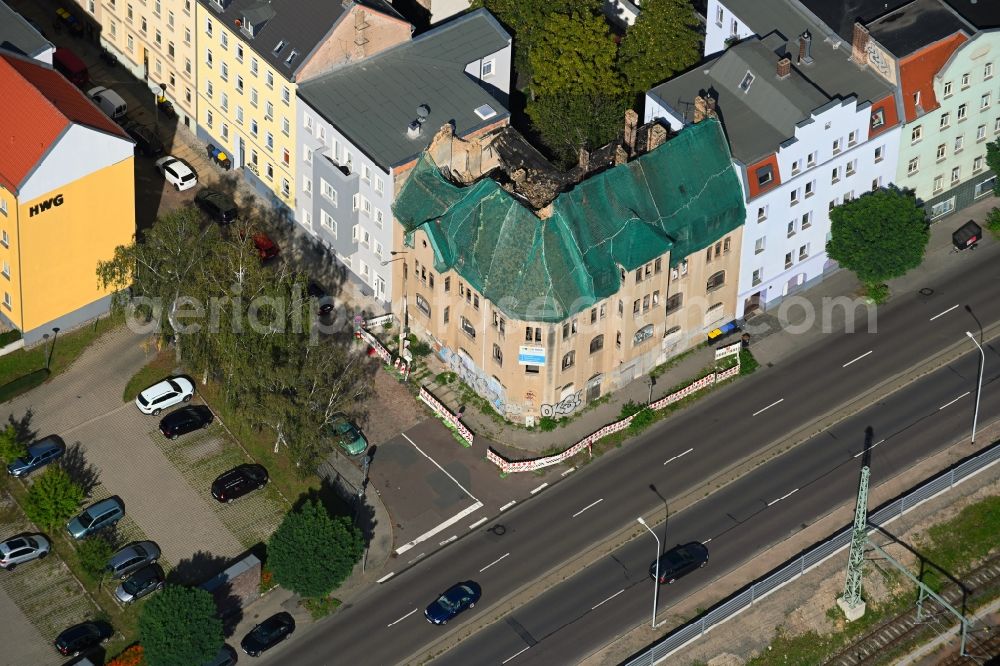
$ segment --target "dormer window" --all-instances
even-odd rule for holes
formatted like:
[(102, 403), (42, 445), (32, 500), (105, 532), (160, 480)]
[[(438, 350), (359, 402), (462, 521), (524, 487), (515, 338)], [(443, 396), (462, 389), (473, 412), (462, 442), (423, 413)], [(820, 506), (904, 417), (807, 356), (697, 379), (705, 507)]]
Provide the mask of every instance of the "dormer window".
[(748, 70), (743, 79), (739, 85), (739, 89), (745, 93), (748, 92), (755, 78), (753, 74)]
[(286, 42), (284, 40), (280, 40), (273, 49), (272, 52), (273, 54), (278, 55), (283, 49), (286, 45)]
[(292, 50), (289, 55), (285, 60), (285, 66), (291, 66), (298, 55), (298, 51)]

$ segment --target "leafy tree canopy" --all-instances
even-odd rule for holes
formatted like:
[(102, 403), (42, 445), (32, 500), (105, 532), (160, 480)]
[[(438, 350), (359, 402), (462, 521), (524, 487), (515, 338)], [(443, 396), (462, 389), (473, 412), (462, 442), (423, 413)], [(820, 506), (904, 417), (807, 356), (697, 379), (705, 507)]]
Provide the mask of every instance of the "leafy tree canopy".
[(921, 263), (929, 237), (929, 229), (925, 213), (912, 192), (890, 187), (870, 192), (834, 208), (831, 212), (831, 239), (827, 244), (827, 255), (856, 274), (860, 281), (868, 285), (877, 285), (904, 274)]
[(529, 57), (532, 73), (532, 91), (537, 96), (564, 94), (594, 95), (599, 94), (612, 96), (621, 93), (623, 89), (621, 77), (616, 68), (616, 45), (612, 37), (605, 17), (598, 12), (576, 10), (568, 14), (551, 13), (542, 25), (537, 37), (536, 47), (530, 52)]
[(527, 112), (540, 137), (558, 164), (564, 167), (571, 167), (577, 160), (580, 147), (590, 150), (606, 145), (618, 135), (627, 103), (623, 96), (596, 93), (591, 95), (561, 94), (540, 96), (528, 103)]
[(148, 666), (187, 666), (207, 663), (217, 655), (223, 644), (223, 626), (211, 594), (199, 588), (168, 585), (163, 591), (151, 596), (142, 606), (138, 624), (140, 640)]
[(347, 516), (331, 517), (319, 502), (308, 500), (300, 508), (289, 513), (268, 542), (267, 565), (277, 583), (290, 590), (307, 597), (325, 597), (349, 575), (355, 565), (360, 559), (364, 549), (364, 540), (361, 532)]
[(702, 38), (698, 21), (689, 0), (643, 0), (640, 14), (634, 25), (629, 28), (619, 47), (619, 67), (631, 92), (644, 93), (655, 84), (669, 78), (693, 65), (700, 59)]
[(0, 429), (0, 459), (4, 464), (8, 464), (20, 457), (26, 455), (26, 444), (18, 436), (17, 429), (13, 423), (9, 423), (2, 429)]
[(59, 466), (50, 465), (32, 484), (28, 491), (24, 507), (25, 515), (37, 525), (48, 530), (59, 529), (77, 510), (86, 495), (80, 485), (73, 481), (67, 472)]
[(473, 0), (472, 8), (485, 7), (512, 33), (515, 67), (522, 76), (529, 77), (531, 73), (528, 65), (529, 55), (536, 43), (538, 33), (548, 17), (553, 14), (569, 14), (572, 10), (590, 6), (594, 12), (600, 10), (599, 4), (593, 0), (583, 0), (583, 4), (573, 0)]

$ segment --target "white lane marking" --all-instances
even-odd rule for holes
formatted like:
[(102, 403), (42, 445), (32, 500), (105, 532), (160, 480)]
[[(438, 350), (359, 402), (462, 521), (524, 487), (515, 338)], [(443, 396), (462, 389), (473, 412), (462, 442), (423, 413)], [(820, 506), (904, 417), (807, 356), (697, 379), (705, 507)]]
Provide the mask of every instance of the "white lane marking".
[(783, 402), (784, 398), (782, 398), (756, 412), (751, 415), (755, 416), (769, 409), (774, 406), (779, 404)]
[(456, 540), (458, 538), (457, 535), (453, 535), (447, 539), (443, 541), (439, 542), (439, 546), (443, 546), (446, 545), (451, 542)]
[(395, 575), (395, 572), (390, 572), (390, 573), (377, 580), (376, 582), (380, 584), (385, 582), (387, 581)]
[(439, 464), (432, 458), (418, 447), (415, 442), (404, 433), (401, 435), (414, 446), (414, 448), (430, 461), (449, 478), (464, 492), (472, 499), (477, 502), (479, 502), (479, 500), (473, 496), (470, 492)]
[[(883, 439), (871, 446), (869, 450), (874, 448), (887, 440)], [(862, 451), (854, 455), (853, 458), (856, 458), (862, 455), (863, 455), (864, 451), (863, 449)]]
[(474, 529), (483, 524), (488, 520), (488, 517), (484, 517), (479, 520), (471, 525), (469, 527), (470, 530)]
[(564, 477), (569, 474), (576, 470), (575, 466), (570, 468), (561, 473), (561, 476)]
[(510, 657), (501, 662), (501, 666), (509, 662), (524, 652), (528, 650), (532, 646), (527, 646), (521, 650)]
[(516, 504), (516, 500), (514, 500), (500, 507), (499, 511), (502, 512)]
[(939, 411), (955, 403), (972, 392), (968, 391), (947, 403), (939, 407)]
[(869, 351), (854, 359), (844, 364), (841, 366), (845, 368), (855, 362), (862, 359), (874, 352), (870, 349)]
[(398, 623), (412, 615), (417, 612), (418, 608), (414, 608), (412, 611), (401, 617), (395, 621), (387, 625), (388, 628)]
[(536, 494), (548, 486), (548, 483), (546, 482), (537, 487), (531, 491), (530, 492), (531, 496)]
[(663, 463), (663, 465), (665, 465), (693, 451), (693, 447), (692, 447), (680, 454), (674, 456)]
[(603, 497), (590, 504), (571, 516), (574, 518), (596, 505), (603, 501)]
[(408, 562), (408, 564), (412, 564), (425, 556), (425, 552), (422, 552)]
[(785, 495), (767, 503), (767, 506), (770, 506), (790, 496), (800, 489), (796, 488)]
[(702, 543), (702, 545), (705, 545), (712, 541), (713, 538), (710, 538), (706, 540), (700, 543)]
[(626, 590), (622, 589), (612, 595), (591, 608), (592, 611), (604, 604), (616, 597)]
[(411, 549), (416, 545), (430, 538), (454, 524), (462, 520), (470, 514), (478, 510), (484, 506), (481, 502), (477, 502), (445, 521), (411, 541), (396, 549), (396, 554), (400, 555)]
[(929, 321), (933, 321), (938, 318), (954, 310), (959, 307), (958, 303), (950, 308), (932, 317), (931, 317)]
[(478, 571), (481, 573), (487, 569), (498, 563), (510, 555), (510, 553), (508, 552), (496, 560), (485, 566)]

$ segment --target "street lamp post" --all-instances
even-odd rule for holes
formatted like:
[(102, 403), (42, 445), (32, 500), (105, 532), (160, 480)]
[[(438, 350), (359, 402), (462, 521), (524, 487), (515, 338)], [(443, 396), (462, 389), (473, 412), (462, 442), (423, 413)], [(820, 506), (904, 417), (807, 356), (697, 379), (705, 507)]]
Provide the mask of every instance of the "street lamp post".
[(52, 342), (50, 346), (46, 361), (45, 369), (49, 370), (52, 357), (58, 333), (60, 329), (59, 327), (53, 327), (53, 335)]
[(656, 541), (656, 549), (654, 588), (653, 610), (652, 615), (651, 628), (656, 629), (656, 614), (658, 603), (659, 578), (660, 544), (659, 538), (653, 530), (647, 524), (643, 517), (638, 517), (637, 521), (650, 532)]
[(985, 362), (985, 353), (983, 349), (971, 332), (966, 331), (966, 335), (971, 339), (981, 353), (981, 359), (976, 397), (976, 402), (972, 429), (971, 444), (975, 445), (975, 440), (978, 416)]

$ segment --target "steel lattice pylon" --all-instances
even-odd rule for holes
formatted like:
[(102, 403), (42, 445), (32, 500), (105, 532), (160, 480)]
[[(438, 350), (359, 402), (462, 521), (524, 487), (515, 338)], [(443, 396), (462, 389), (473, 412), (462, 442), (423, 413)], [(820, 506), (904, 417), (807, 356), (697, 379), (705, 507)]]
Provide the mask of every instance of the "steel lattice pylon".
[(862, 579), (865, 547), (868, 541), (867, 518), (867, 505), (870, 470), (866, 464), (861, 471), (848, 566), (843, 598), (844, 604), (849, 608), (854, 609), (862, 604)]

